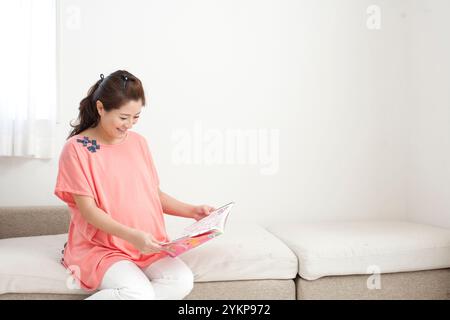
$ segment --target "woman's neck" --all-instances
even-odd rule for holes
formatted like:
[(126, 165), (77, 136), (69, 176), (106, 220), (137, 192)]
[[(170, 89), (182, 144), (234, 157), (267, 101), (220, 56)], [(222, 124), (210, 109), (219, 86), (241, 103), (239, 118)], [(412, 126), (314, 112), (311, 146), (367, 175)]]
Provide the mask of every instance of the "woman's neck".
[(126, 134), (123, 138), (117, 139), (109, 137), (103, 129), (99, 126), (96, 126), (98, 127), (87, 129), (89, 130), (85, 131), (85, 135), (88, 135), (91, 140), (93, 139), (97, 140), (97, 143), (101, 145), (102, 144), (112, 145), (121, 143), (126, 137)]

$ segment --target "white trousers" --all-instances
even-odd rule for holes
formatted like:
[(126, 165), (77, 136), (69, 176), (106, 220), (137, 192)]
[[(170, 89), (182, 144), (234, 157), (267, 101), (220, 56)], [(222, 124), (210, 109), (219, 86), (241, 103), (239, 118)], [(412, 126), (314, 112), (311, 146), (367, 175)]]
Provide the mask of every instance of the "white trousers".
[(99, 287), (99, 291), (85, 299), (88, 300), (181, 300), (190, 293), (193, 288), (194, 279), (192, 271), (180, 258), (167, 256), (155, 262), (146, 268), (141, 268), (132, 262), (127, 260), (122, 260), (115, 263), (107, 270)]

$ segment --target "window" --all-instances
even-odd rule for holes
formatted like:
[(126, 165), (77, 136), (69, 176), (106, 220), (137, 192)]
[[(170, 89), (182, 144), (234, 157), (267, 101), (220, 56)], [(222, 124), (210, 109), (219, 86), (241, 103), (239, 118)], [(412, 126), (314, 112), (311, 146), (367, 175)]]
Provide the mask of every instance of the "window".
[(41, 158), (52, 158), (56, 123), (56, 0), (1, 0), (0, 5), (0, 37), (1, 41), (0, 60), (0, 156), (7, 156)]

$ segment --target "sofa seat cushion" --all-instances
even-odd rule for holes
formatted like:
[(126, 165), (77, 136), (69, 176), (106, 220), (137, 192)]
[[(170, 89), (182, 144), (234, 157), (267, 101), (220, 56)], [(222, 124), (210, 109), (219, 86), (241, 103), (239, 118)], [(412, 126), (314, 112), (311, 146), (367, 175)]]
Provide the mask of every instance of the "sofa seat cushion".
[(299, 275), (306, 280), (314, 280), (326, 276), (361, 274), (388, 273), (438, 269), (450, 267), (450, 230), (422, 224), (398, 221), (357, 221), (353, 222), (299, 223), (289, 223), (277, 224), (267, 228), (291, 248), (299, 258)]
[(270, 279), (295, 279), (298, 271), (298, 261), (296, 255), (278, 238), (269, 232), (264, 227), (254, 224), (246, 224), (236, 225), (228, 225), (224, 234), (180, 256), (194, 272), (195, 282), (216, 281), (247, 280)]
[(67, 293), (82, 294), (85, 292), (78, 287), (67, 270), (59, 263), (62, 256), (61, 251), (67, 239), (67, 234), (61, 234), (59, 235), (52, 235), (29, 237), (24, 237), (5, 239), (0, 240), (0, 274), (0, 294), (7, 293), (56, 293), (60, 294)]
[[(193, 270), (195, 282), (270, 279), (295, 279), (298, 270), (297, 259), (293, 252), (277, 238), (263, 228), (257, 225), (229, 227), (226, 233), (180, 256)], [(76, 283), (59, 261), (62, 256), (61, 251), (67, 239), (67, 234), (0, 239), (0, 294), (7, 293), (33, 293), (86, 294), (83, 290), (76, 286)]]

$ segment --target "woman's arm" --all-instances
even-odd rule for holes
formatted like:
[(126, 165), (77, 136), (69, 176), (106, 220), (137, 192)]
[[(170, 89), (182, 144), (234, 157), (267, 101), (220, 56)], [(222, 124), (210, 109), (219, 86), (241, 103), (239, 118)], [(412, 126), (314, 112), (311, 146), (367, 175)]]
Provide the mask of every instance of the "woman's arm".
[(188, 218), (193, 218), (195, 206), (182, 202), (174, 198), (158, 189), (159, 191), (159, 195), (163, 210), (164, 213), (171, 215)]
[(167, 214), (181, 217), (190, 218), (197, 220), (197, 221), (205, 217), (215, 210), (213, 207), (206, 205), (202, 205), (196, 206), (185, 203), (178, 200), (172, 197), (158, 189), (159, 195), (163, 210), (163, 212)]

